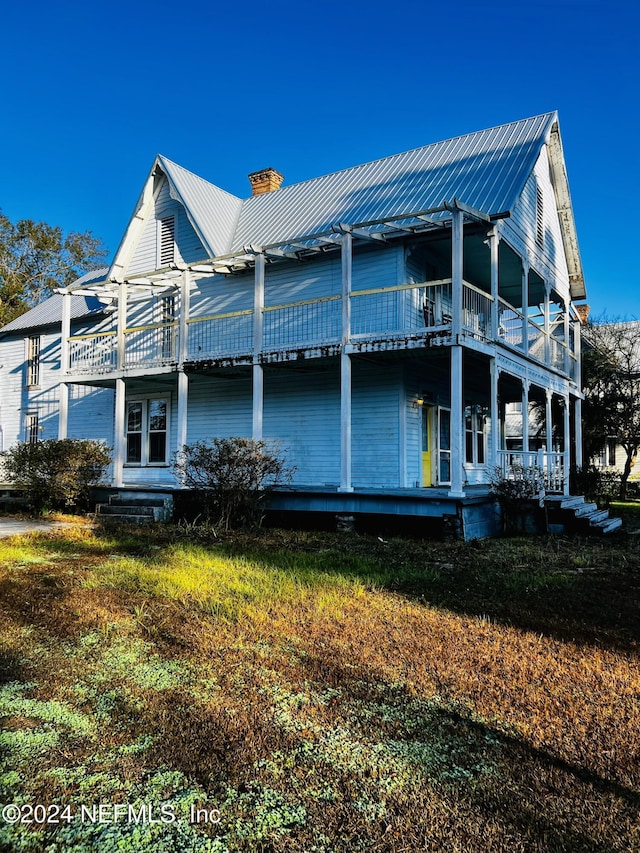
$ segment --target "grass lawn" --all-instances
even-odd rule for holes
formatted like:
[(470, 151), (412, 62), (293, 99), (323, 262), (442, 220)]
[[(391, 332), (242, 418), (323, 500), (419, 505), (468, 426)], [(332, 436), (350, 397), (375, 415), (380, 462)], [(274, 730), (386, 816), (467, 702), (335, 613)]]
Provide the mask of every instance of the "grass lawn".
[[(546, 537), (466, 543), (411, 542), (344, 535), (272, 531), (200, 540), (194, 530), (96, 532), (85, 527), (0, 542), (0, 804), (16, 803), (21, 822), (0, 821), (0, 850), (51, 853), (185, 853), (236, 851), (394, 851), (640, 851), (640, 505), (613, 506), (626, 517), (624, 532), (605, 539)], [(29, 803), (46, 807), (31, 813)]]

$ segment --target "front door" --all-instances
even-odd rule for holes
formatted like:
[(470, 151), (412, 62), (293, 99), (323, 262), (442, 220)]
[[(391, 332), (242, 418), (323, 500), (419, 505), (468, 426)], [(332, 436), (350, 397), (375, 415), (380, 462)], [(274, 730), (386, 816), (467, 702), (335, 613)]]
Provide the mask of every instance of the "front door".
[(423, 487), (429, 487), (433, 485), (432, 466), (432, 408), (429, 406), (423, 406), (421, 410), (422, 416), (421, 473), (421, 482)]
[(451, 481), (451, 415), (450, 410), (440, 407), (438, 410), (438, 462), (437, 466), (438, 476), (438, 485), (450, 485)]

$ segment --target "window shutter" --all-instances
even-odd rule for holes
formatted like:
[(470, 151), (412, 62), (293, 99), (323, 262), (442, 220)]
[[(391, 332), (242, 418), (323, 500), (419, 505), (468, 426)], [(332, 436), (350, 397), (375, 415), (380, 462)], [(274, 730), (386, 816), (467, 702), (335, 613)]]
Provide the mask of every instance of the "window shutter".
[(536, 242), (540, 247), (544, 247), (544, 205), (543, 192), (540, 186), (536, 182)]
[(174, 262), (175, 228), (175, 218), (172, 216), (167, 218), (160, 220), (160, 240), (159, 265), (161, 268), (169, 265)]

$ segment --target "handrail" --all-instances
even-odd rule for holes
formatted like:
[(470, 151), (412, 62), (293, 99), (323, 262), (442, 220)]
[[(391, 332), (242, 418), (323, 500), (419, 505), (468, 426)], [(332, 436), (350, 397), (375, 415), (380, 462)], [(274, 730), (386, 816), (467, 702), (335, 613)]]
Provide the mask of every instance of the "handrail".
[(101, 332), (91, 333), (81, 335), (69, 336), (67, 340), (71, 341), (89, 339), (93, 339), (105, 336), (113, 336), (117, 335), (117, 331), (105, 331)]

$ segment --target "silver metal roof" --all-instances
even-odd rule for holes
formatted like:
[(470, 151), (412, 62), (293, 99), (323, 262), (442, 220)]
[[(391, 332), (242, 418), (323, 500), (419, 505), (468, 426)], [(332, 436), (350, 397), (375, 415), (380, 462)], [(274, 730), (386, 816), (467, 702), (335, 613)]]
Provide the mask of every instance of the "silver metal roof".
[[(28, 330), (46, 326), (60, 324), (62, 315), (62, 294), (56, 293), (0, 329), (0, 334)], [(105, 310), (105, 304), (96, 297), (72, 295), (70, 305), (70, 316), (72, 321), (100, 313)], [(94, 285), (105, 281), (108, 271), (108, 267), (87, 273), (73, 283), (73, 287)]]
[(231, 242), (242, 204), (240, 199), (226, 192), (162, 156), (158, 155), (158, 163), (168, 177), (171, 196), (183, 205), (197, 234), (212, 256), (224, 254)]
[(337, 222), (357, 223), (394, 217), (406, 213), (433, 208), (454, 197), (468, 205), (489, 214), (504, 213), (512, 208), (530, 173), (557, 117), (556, 113), (550, 113), (440, 142), (317, 178), (244, 200), (231, 246), (227, 251), (236, 251), (249, 244), (266, 245), (280, 243), (327, 230)]

